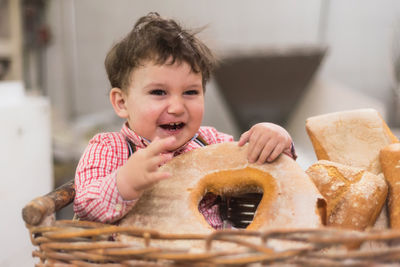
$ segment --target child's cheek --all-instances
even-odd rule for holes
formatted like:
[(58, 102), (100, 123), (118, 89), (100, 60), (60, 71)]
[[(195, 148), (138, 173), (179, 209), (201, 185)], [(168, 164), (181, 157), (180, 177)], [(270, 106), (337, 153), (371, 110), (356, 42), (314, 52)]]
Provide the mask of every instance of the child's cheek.
[(197, 103), (193, 104), (192, 112), (194, 117), (196, 117), (200, 120), (200, 124), (201, 122), (203, 117), (204, 111), (204, 101), (198, 101)]
[(165, 114), (165, 108), (159, 103), (155, 102), (151, 103), (144, 103), (146, 111), (145, 110), (146, 115), (144, 119), (148, 119), (157, 120), (164, 112)]

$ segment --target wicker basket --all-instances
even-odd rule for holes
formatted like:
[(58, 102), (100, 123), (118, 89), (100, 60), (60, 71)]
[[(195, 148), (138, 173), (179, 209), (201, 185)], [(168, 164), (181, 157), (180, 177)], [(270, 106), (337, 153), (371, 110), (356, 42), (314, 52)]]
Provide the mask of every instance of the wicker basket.
[[(381, 264), (393, 266), (400, 265), (400, 231), (390, 230), (368, 230), (363, 232), (350, 230), (328, 228), (314, 229), (276, 229), (265, 232), (242, 230), (218, 230), (209, 235), (189, 234), (172, 235), (150, 230), (90, 222), (71, 220), (54, 221), (54, 212), (69, 204), (74, 198), (73, 181), (44, 196), (34, 199), (23, 208), (23, 217), (29, 230), (32, 243), (36, 248), (32, 255), (41, 259), (36, 266), (254, 266), (262, 265), (309, 266), (369, 266), (375, 264)], [(184, 249), (171, 249), (170, 243), (178, 240), (201, 240), (204, 244), (204, 249), (200, 252), (191, 252), (190, 248)], [(276, 251), (267, 246), (269, 240), (276, 240), (301, 242), (302, 246), (282, 251)], [(139, 239), (137, 244), (127, 243), (114, 240), (115, 234), (125, 234)], [(241, 248), (240, 253), (234, 252), (227, 245), (227, 249), (215, 249), (214, 242), (232, 243)], [(356, 243), (361, 244), (361, 249), (347, 250), (346, 245)], [(154, 245), (154, 240), (164, 240), (165, 246)], [(380, 246), (370, 246), (365, 244), (372, 242), (378, 242)], [(252, 242), (247, 241), (251, 238)]]

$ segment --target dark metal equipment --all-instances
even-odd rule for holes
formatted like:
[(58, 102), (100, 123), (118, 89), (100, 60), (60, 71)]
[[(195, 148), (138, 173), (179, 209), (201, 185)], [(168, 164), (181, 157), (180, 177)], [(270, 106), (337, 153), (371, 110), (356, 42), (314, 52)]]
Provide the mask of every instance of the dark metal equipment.
[(298, 47), (287, 49), (260, 51), (248, 53), (237, 53), (224, 58), (214, 74), (218, 87), (225, 99), (228, 107), (234, 116), (239, 127), (242, 132), (247, 130), (256, 123), (266, 121), (282, 125), (286, 123), (291, 113), (310, 83), (315, 74), (318, 69), (327, 49), (323, 47)]

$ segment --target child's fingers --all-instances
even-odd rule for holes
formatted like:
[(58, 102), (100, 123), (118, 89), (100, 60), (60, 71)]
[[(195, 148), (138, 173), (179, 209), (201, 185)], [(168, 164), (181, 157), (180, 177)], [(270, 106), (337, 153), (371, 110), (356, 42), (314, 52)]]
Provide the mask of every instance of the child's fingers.
[(167, 162), (172, 159), (173, 155), (172, 153), (169, 153), (165, 154), (159, 154), (155, 156), (148, 159), (147, 166), (148, 166), (147, 170), (150, 171), (155, 171), (157, 170), (159, 166), (163, 165)]
[(257, 163), (259, 164), (263, 164), (268, 160), (266, 159), (270, 156), (273, 149), (272, 142), (269, 142), (270, 146), (268, 146), (268, 144), (263, 148), (257, 160)]
[(250, 163), (252, 163), (256, 162), (259, 157), (264, 149), (269, 147), (266, 147), (270, 142), (268, 138), (268, 136), (262, 136), (262, 135), (256, 138), (250, 138), (248, 154), (248, 159)]
[[(252, 157), (251, 160), (253, 162), (264, 163), (265, 161), (270, 155), (273, 150), (274, 146), (276, 146), (276, 142), (272, 139), (268, 139), (267, 141), (261, 142), (257, 145), (257, 150), (255, 150), (251, 156)], [(255, 154), (254, 152), (256, 152), (259, 154)]]
[(269, 141), (270, 137), (271, 136), (258, 132), (260, 131), (254, 131), (250, 137), (249, 136), (248, 147), (248, 158), (252, 160), (250, 161), (253, 162), (257, 161), (258, 156), (260, 155), (262, 150)]
[(248, 142), (251, 132), (249, 129), (248, 131), (244, 132), (241, 136), (238, 143), (239, 146), (242, 146)]
[(268, 162), (272, 162), (281, 154), (284, 149), (284, 145), (282, 143), (278, 143), (273, 149), (274, 150), (270, 153), (269, 157), (267, 157), (266, 161)]
[(155, 138), (147, 148), (151, 155), (157, 155), (161, 153), (167, 152), (172, 149), (172, 146), (176, 139), (174, 136), (169, 136), (169, 137), (161, 139), (157, 138)]

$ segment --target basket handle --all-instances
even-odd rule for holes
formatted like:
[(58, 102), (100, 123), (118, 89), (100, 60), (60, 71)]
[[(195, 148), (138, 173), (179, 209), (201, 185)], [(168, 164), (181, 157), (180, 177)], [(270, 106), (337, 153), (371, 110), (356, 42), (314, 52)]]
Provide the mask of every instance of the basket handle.
[(30, 225), (36, 225), (40, 224), (45, 217), (61, 209), (71, 203), (74, 199), (75, 195), (75, 191), (74, 180), (68, 182), (49, 193), (43, 196), (35, 198), (31, 201), (23, 208), (22, 213), (23, 220)]

